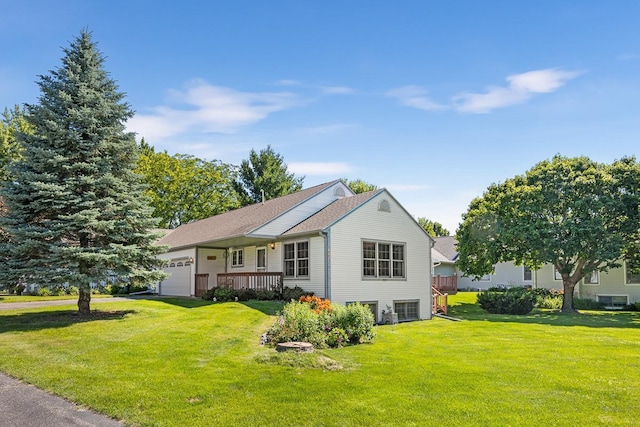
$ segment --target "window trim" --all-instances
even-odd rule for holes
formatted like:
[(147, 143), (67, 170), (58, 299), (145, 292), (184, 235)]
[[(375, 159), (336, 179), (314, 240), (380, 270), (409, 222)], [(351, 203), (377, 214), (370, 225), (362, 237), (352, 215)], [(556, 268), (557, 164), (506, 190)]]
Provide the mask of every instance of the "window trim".
[(235, 248), (232, 250), (231, 263), (232, 268), (237, 268), (244, 267), (244, 248)]
[[(360, 257), (361, 261), (361, 267), (360, 271), (362, 280), (370, 281), (374, 280), (381, 281), (407, 281), (407, 243), (403, 242), (372, 239), (367, 239), (363, 238), (360, 245), (361, 253)], [(365, 258), (364, 243), (375, 244), (375, 258)], [(379, 254), (379, 244), (385, 245), (389, 245), (389, 258), (380, 259)], [(380, 261), (389, 262), (389, 276), (380, 276)], [(365, 261), (373, 261), (375, 275), (365, 275)], [(398, 276), (394, 275), (396, 263), (402, 263), (402, 276)], [(402, 247), (402, 259), (396, 259), (394, 250), (397, 246)], [(368, 269), (373, 268), (369, 265)]]
[(600, 297), (625, 297), (626, 299), (626, 303), (621, 306), (609, 305), (611, 306), (605, 306), (605, 308), (610, 309), (620, 309), (625, 306), (623, 305), (628, 305), (629, 303), (629, 295), (625, 294), (596, 294), (596, 301), (600, 302)]
[[(310, 265), (311, 267), (310, 259), (310, 240), (302, 240), (283, 242), (282, 247), (282, 270), (284, 279), (310, 279)], [(307, 243), (307, 257), (299, 257), (299, 252), (298, 245), (302, 243)], [(303, 275), (299, 274), (300, 266), (299, 261), (307, 260), (307, 274)], [(293, 275), (287, 275), (287, 269), (285, 265), (286, 261), (293, 261)], [(293, 253), (294, 257), (290, 259), (286, 258), (286, 247), (289, 245), (293, 245)]]
[(597, 286), (600, 284), (599, 279), (599, 277), (600, 275), (598, 270), (595, 270), (591, 272), (591, 275), (592, 277), (595, 272), (596, 276), (596, 281), (594, 282), (590, 281), (588, 282), (586, 281), (587, 277), (586, 275), (583, 279), (583, 285), (590, 286)]
[[(256, 247), (256, 264), (255, 262), (257, 272), (266, 272), (268, 263), (267, 259), (268, 253), (266, 246), (260, 246)], [(260, 251), (264, 251), (264, 266), (261, 267), (259, 264), (260, 260), (260, 254), (259, 256)]]
[(562, 278), (561, 274), (554, 265), (553, 267), (553, 279), (554, 281), (558, 281), (562, 282), (563, 279)]
[(628, 260), (625, 260), (624, 263), (624, 282), (625, 286), (640, 286), (640, 279), (636, 282), (629, 283), (628, 280)]
[[(533, 281), (533, 270), (532, 270), (528, 267), (523, 265), (522, 267), (524, 268), (522, 269), (523, 275), (523, 281), (525, 282), (529, 282)], [(526, 278), (526, 270), (528, 270), (529, 274), (529, 279)]]
[[(398, 313), (398, 322), (404, 322), (411, 321), (420, 320), (420, 299), (402, 299), (400, 300), (393, 300), (393, 306), (394, 312)], [(405, 304), (405, 308), (407, 304), (416, 304), (416, 318), (401, 317), (400, 314), (396, 308), (396, 304)], [(406, 310), (404, 314), (406, 315)]]

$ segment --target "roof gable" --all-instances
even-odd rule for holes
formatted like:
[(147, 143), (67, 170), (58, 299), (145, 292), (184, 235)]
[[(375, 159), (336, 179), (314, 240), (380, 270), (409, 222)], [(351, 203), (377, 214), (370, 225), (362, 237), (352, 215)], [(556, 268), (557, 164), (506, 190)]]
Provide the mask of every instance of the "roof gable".
[(197, 245), (202, 243), (218, 241), (246, 235), (257, 229), (277, 217), (287, 212), (326, 189), (341, 181), (331, 181), (291, 194), (251, 205), (197, 221), (179, 226), (159, 241), (159, 245), (168, 245), (171, 249)]

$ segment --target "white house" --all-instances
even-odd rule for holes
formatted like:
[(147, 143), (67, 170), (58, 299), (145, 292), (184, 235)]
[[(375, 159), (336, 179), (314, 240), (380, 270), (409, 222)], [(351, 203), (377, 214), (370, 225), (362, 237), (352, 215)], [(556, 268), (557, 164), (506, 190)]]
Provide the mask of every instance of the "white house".
[[(456, 269), (454, 274), (451, 270), (451, 264), (445, 262), (440, 265), (434, 265), (434, 276), (455, 274), (457, 278), (457, 288), (463, 290), (485, 290), (491, 287), (529, 287), (561, 290), (563, 286), (562, 279), (552, 264), (545, 264), (541, 269), (532, 271), (528, 267), (515, 265), (511, 262), (498, 263), (494, 267), (494, 272), (477, 280), (471, 277), (465, 277), (463, 273)], [(581, 298), (588, 298), (601, 302), (607, 307), (618, 308), (631, 303), (640, 302), (640, 277), (638, 265), (634, 267), (630, 262), (624, 261), (622, 267), (605, 272), (595, 272), (589, 277), (583, 279), (576, 286), (574, 296)], [(458, 253), (455, 247), (456, 242), (454, 237), (436, 237), (435, 241), (434, 250), (449, 261), (454, 263), (457, 258)]]
[(388, 191), (384, 189), (355, 195), (343, 182), (337, 180), (306, 189), (296, 193), (248, 206), (178, 227), (160, 240), (158, 244), (169, 245), (169, 251), (162, 255), (169, 278), (159, 284), (159, 293), (163, 295), (196, 296), (215, 286), (262, 289), (272, 289), (282, 286), (298, 286), (319, 296), (343, 304), (357, 301), (369, 304), (379, 321), (383, 308), (393, 307), (400, 320), (429, 319), (431, 315), (431, 248), (433, 241)]

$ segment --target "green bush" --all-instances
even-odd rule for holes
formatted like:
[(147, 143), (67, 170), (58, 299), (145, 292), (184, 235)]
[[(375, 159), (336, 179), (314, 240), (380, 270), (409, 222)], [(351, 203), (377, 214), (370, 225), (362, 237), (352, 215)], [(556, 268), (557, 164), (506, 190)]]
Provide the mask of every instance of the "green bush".
[(334, 348), (338, 348), (342, 347), (349, 342), (349, 337), (346, 331), (338, 327), (337, 327), (330, 330), (327, 335), (327, 342), (328, 346)]
[(40, 287), (37, 291), (37, 296), (49, 296), (51, 295), (48, 288), (46, 287)]
[(625, 306), (623, 309), (627, 311), (640, 311), (640, 302), (635, 302), (637, 303), (631, 303)]
[(549, 309), (562, 309), (563, 299), (562, 295), (556, 296), (551, 295), (543, 297), (537, 296), (536, 299), (535, 307)]
[(371, 341), (375, 336), (374, 321), (374, 316), (368, 306), (356, 302), (345, 307), (343, 306), (335, 310), (336, 321), (337, 327), (345, 330), (351, 343), (358, 343)]
[(209, 289), (200, 297), (204, 300), (213, 300), (215, 293), (216, 287)]
[(78, 287), (74, 286), (69, 286), (65, 289), (65, 293), (68, 295), (78, 295), (79, 291)]
[(226, 302), (235, 300), (236, 295), (234, 290), (230, 288), (222, 288), (218, 287), (220, 288), (216, 288), (214, 292), (214, 296), (216, 300), (222, 302)]
[(599, 310), (604, 309), (604, 304), (594, 300), (587, 298), (574, 298), (573, 303), (574, 309), (581, 310)]
[(256, 292), (256, 299), (265, 301), (269, 301), (278, 300), (279, 298), (279, 293), (276, 291), (264, 290), (260, 290)]
[(481, 307), (488, 312), (494, 314), (514, 314), (518, 315), (527, 314), (532, 311), (537, 298), (534, 293), (524, 288), (511, 288), (505, 291), (487, 291), (479, 293), (477, 297), (477, 301)]
[(314, 309), (312, 304), (308, 302), (292, 301), (284, 306), (279, 318), (267, 332), (267, 342), (274, 344), (291, 341), (301, 341), (308, 342), (319, 348), (328, 347), (341, 347), (348, 343), (355, 344), (370, 341), (375, 337), (374, 317), (369, 308), (358, 303), (347, 306), (333, 304), (324, 309)]
[(282, 298), (284, 301), (299, 300), (303, 296), (312, 296), (315, 294), (312, 292), (308, 292), (304, 290), (298, 286), (293, 287), (295, 288), (285, 287), (284, 286)]
[(257, 294), (256, 290), (252, 289), (241, 289), (236, 291), (235, 292), (235, 297), (237, 297), (239, 301), (246, 301), (253, 300), (257, 299)]

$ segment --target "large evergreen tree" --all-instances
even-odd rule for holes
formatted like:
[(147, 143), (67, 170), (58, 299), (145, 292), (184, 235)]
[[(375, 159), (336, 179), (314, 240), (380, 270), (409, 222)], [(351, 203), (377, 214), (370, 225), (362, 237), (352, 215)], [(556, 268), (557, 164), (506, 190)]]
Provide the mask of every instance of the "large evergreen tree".
[(14, 163), (10, 170), (12, 179), (3, 184), (3, 196), (8, 213), (0, 221), (10, 236), (11, 242), (2, 246), (6, 261), (0, 274), (5, 282), (25, 281), (43, 286), (59, 284), (73, 285), (79, 288), (78, 310), (81, 315), (90, 313), (90, 284), (114, 278), (144, 285), (163, 278), (156, 255), (164, 249), (152, 244), (158, 236), (149, 232), (155, 224), (150, 218), (151, 211), (143, 194), (144, 188), (133, 171), (138, 155), (138, 149), (133, 133), (125, 133), (125, 122), (134, 114), (116, 85), (104, 68), (104, 58), (91, 39), (91, 34), (83, 30), (64, 51), (61, 66), (47, 75), (40, 76), (38, 83), (41, 93), (37, 104), (27, 106), (28, 116), (34, 134), (19, 132), (15, 135), (22, 148), (22, 159)]
[(270, 199), (296, 192), (302, 189), (304, 177), (296, 177), (294, 173), (289, 173), (287, 165), (281, 155), (277, 153), (268, 145), (267, 148), (262, 150), (258, 153), (252, 149), (248, 160), (243, 160), (239, 168), (239, 174), (238, 178), (234, 183), (234, 187), (240, 196), (243, 207), (244, 206), (262, 201), (262, 191), (264, 191), (264, 197)]

